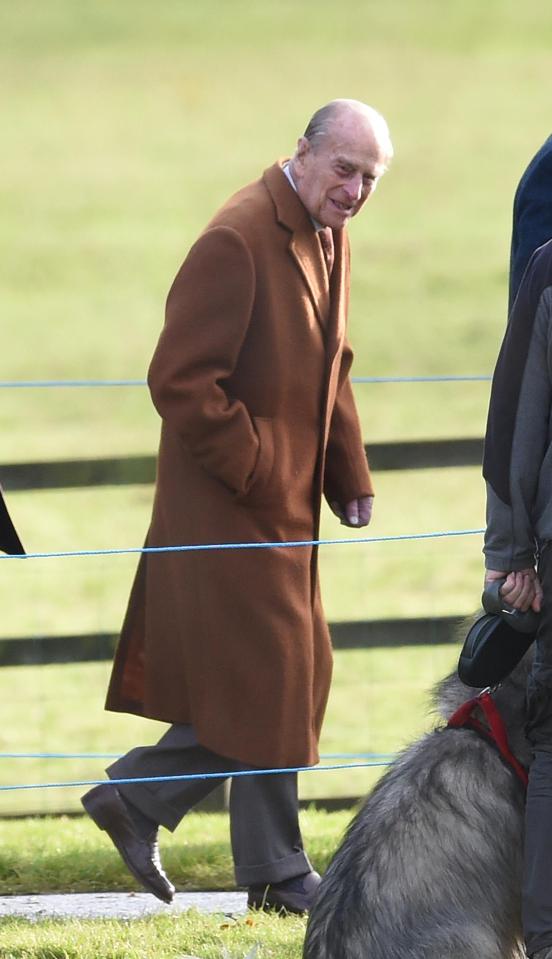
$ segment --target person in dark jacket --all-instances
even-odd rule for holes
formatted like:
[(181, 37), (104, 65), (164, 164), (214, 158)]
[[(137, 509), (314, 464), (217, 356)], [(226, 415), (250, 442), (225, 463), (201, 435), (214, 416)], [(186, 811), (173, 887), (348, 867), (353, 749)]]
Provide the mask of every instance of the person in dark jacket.
[(522, 897), (522, 915), (526, 948), (529, 959), (552, 959), (552, 751), (552, 551), (552, 440), (549, 426), (552, 414), (552, 135), (531, 161), (521, 179), (515, 194), (510, 268), (509, 321), (494, 374), (485, 441), (484, 474), (487, 484), (487, 525), (484, 549), (487, 581), (505, 578), (501, 591), (504, 601), (518, 609), (540, 612), (535, 658), (528, 685), (528, 736), (533, 748), (527, 796)]

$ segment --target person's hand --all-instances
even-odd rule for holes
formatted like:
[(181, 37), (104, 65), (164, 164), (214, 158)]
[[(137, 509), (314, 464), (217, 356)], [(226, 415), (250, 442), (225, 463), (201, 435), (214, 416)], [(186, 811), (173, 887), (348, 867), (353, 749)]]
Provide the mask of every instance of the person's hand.
[(530, 609), (536, 612), (540, 612), (542, 606), (543, 592), (541, 584), (535, 569), (531, 567), (518, 571), (512, 571), (506, 575), (503, 571), (487, 569), (485, 576), (485, 584), (506, 577), (503, 585), (500, 590), (500, 596), (511, 606), (524, 612)]
[(359, 528), (369, 525), (372, 515), (374, 496), (365, 496), (352, 500), (343, 507), (335, 501), (330, 504), (333, 512), (340, 520), (342, 525)]

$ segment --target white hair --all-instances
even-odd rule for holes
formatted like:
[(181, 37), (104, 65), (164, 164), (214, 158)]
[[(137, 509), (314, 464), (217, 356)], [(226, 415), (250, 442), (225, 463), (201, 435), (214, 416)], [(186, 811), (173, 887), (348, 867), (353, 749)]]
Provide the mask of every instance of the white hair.
[(352, 99), (335, 99), (318, 109), (311, 118), (303, 135), (315, 148), (317, 140), (329, 133), (332, 126), (343, 115), (349, 113), (355, 113), (366, 119), (369, 123), (386, 159), (386, 167), (393, 157), (393, 149), (389, 131), (386, 121), (380, 113), (370, 106), (360, 101)]

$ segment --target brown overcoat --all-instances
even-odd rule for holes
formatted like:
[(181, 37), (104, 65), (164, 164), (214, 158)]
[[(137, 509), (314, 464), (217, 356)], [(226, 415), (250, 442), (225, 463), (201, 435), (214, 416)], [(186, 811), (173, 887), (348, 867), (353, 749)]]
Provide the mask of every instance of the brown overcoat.
[[(154, 506), (146, 546), (310, 540), (318, 537), (321, 494), (343, 503), (373, 492), (348, 375), (352, 355), (345, 339), (349, 279), (348, 244), (344, 231), (334, 231), (335, 258), (330, 287), (320, 245), (308, 213), (277, 163), (226, 203), (192, 247), (169, 292), (165, 323), (149, 372), (150, 395), (163, 420)], [(319, 596), (316, 549), (311, 546), (142, 554), (116, 656), (106, 705), (108, 709), (126, 711), (173, 723), (192, 723), (200, 743), (219, 754), (259, 766), (315, 764), (318, 759), (318, 740), (331, 679), (331, 646)]]

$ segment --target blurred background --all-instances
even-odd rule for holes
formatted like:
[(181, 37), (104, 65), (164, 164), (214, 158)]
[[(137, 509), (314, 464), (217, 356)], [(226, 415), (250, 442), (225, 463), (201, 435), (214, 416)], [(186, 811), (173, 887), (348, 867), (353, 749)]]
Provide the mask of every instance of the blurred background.
[[(1, 380), (143, 379), (161, 327), (167, 290), (191, 243), (224, 199), (280, 157), (289, 155), (315, 109), (335, 96), (362, 98), (389, 119), (396, 159), (363, 214), (351, 224), (353, 272), (350, 326), (357, 376), (490, 375), (506, 321), (508, 256), (513, 192), (526, 163), (550, 132), (550, 61), (552, 18), (547, 0), (448, 0), (349, 0), (341, 5), (325, 0), (131, 0), (18, 0), (0, 0), (0, 65), (3, 96), (0, 305), (2, 320)], [(323, 547), (321, 573), (326, 612), (330, 622), (467, 615), (477, 606), (482, 578), (481, 537)], [(10, 464), (155, 454), (160, 426), (145, 387), (0, 389), (0, 483)], [(0, 669), (0, 750), (4, 752), (122, 752), (132, 744), (156, 740), (161, 725), (102, 713), (109, 666), (108, 662), (5, 666)], [(456, 662), (458, 648), (450, 645), (339, 651), (323, 747), (327, 751), (394, 751), (431, 723), (426, 690)], [(3, 561), (1, 638), (116, 634), (125, 609), (137, 556)], [(148, 525), (153, 488), (148, 484), (7, 492), (10, 509), (28, 552), (141, 546)], [(482, 437), (490, 384), (485, 382), (356, 384), (355, 390), (366, 443)], [(372, 536), (478, 528), (484, 523), (483, 486), (478, 465), (460, 467), (376, 472), (377, 496)], [(103, 761), (2, 759), (0, 784), (101, 777)], [(0, 792), (0, 813), (76, 808), (79, 789)], [(305, 774), (303, 796), (361, 794), (380, 772)], [(326, 510), (321, 535), (339, 538), (345, 534)]]

